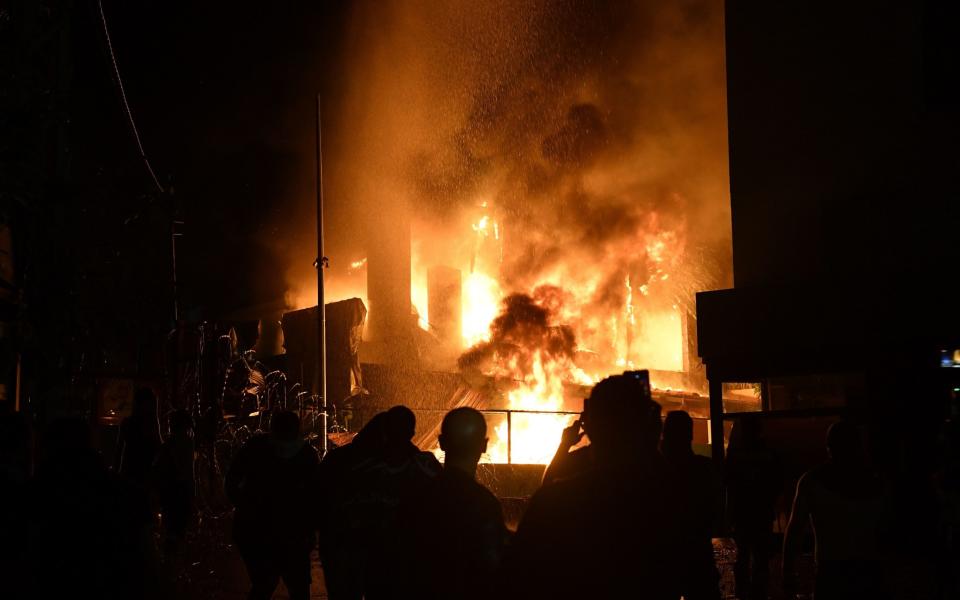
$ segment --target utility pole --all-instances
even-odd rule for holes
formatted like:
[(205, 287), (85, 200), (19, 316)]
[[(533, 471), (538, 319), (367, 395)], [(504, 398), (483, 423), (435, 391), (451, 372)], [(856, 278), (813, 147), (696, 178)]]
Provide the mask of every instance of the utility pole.
[(170, 222), (171, 266), (171, 278), (173, 302), (173, 312), (174, 328), (179, 327), (180, 315), (177, 263), (177, 238), (182, 237), (180, 229), (184, 224), (183, 220), (178, 219), (178, 213), (176, 203), (173, 196), (174, 192), (172, 185), (168, 185), (167, 190), (161, 195), (166, 195), (169, 201), (169, 209), (171, 217)]

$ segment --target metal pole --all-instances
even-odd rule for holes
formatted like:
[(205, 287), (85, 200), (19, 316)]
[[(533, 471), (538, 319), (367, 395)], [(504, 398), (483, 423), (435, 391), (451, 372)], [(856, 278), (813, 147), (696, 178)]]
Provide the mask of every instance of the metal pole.
[(508, 438), (507, 441), (507, 454), (508, 464), (512, 464), (512, 411), (508, 410), (507, 413)]
[[(179, 297), (177, 273), (177, 246), (176, 241), (181, 235), (177, 230), (178, 225), (182, 225), (184, 221), (179, 221), (174, 217), (171, 221), (171, 247), (172, 269), (173, 314), (175, 326), (179, 319), (180, 314), (179, 305)], [(171, 205), (171, 212), (176, 209)]]
[(17, 352), (16, 357), (15, 384), (15, 392), (14, 399), (15, 403), (14, 408), (15, 412), (21, 412), (21, 376), (22, 356), (21, 352)]
[(321, 436), (321, 454), (325, 455), (328, 449), (328, 441), (327, 434), (328, 426), (327, 417), (325, 311), (324, 269), (328, 263), (324, 253), (323, 202), (322, 137), (321, 98), (319, 92), (316, 97), (316, 154), (317, 186), (316, 190), (317, 198), (317, 259), (316, 263), (318, 291), (317, 317), (318, 323), (318, 341), (317, 345), (319, 390), (318, 388), (319, 399), (318, 406), (321, 412), (322, 431)]
[(718, 468), (722, 468), (724, 456), (724, 449), (723, 445), (724, 439), (722, 388), (722, 382), (718, 376), (709, 379), (710, 432), (711, 434), (711, 449), (712, 457)]

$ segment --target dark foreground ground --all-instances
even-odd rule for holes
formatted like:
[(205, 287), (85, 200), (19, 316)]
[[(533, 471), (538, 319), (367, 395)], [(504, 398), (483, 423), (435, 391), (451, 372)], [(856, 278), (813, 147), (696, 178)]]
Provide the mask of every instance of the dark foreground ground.
[[(194, 600), (241, 600), (247, 597), (249, 583), (242, 561), (233, 546), (230, 537), (230, 518), (228, 514), (220, 517), (206, 517), (191, 534), (182, 557), (168, 564), (166, 572), (171, 581), (175, 597)], [(735, 546), (731, 540), (724, 538), (715, 540), (715, 556), (721, 575), (721, 587), (724, 599), (733, 598), (734, 585), (733, 566), (736, 556)], [(312, 562), (312, 575), (311, 598), (316, 599), (327, 599), (320, 565), (315, 552)], [(812, 558), (806, 555), (803, 564), (803, 591), (809, 593), (812, 571)], [(273, 598), (278, 599), (288, 598), (282, 584)], [(775, 574), (778, 569), (778, 564), (771, 564), (771, 573)]]

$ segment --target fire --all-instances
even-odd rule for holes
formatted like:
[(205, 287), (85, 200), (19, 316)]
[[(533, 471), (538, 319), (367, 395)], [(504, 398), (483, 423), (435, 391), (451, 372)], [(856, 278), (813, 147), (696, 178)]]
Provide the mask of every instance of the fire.
[[(333, 263), (325, 275), (325, 301), (329, 303), (356, 297), (361, 299), (367, 306), (366, 279), (367, 260), (365, 257), (347, 263), (347, 268), (343, 268), (341, 264)], [(284, 300), (288, 309), (297, 310), (317, 306), (317, 284), (315, 273), (313, 277), (299, 278), (296, 285), (291, 285), (285, 294)]]
[(462, 335), (465, 346), (469, 347), (489, 339), (489, 326), (497, 315), (500, 302), (502, 295), (498, 281), (492, 277), (482, 272), (472, 272), (463, 280), (462, 301)]
[[(440, 356), (426, 368), (445, 368), (460, 351), (497, 340), (493, 328), (504, 300), (517, 293), (535, 297), (538, 289), (555, 291), (534, 301), (549, 308), (554, 327), (567, 326), (576, 344), (562, 359), (545, 351), (548, 338), (522, 342), (525, 361), (512, 363), (505, 354), (476, 369), (501, 383), (502, 404), (489, 409), (559, 409), (564, 383), (601, 378), (629, 367), (678, 372), (684, 369), (684, 327), (697, 291), (729, 284), (729, 209), (722, 3), (699, 2), (694, 20), (687, 4), (661, 0), (596, 11), (590, 3), (521, 3), (505, 12), (498, 3), (471, 3), (466, 11), (446, 3), (363, 2), (351, 15), (351, 27), (343, 42), (344, 68), (365, 76), (351, 78), (330, 118), (345, 135), (335, 147), (331, 198), (337, 199), (343, 235), (331, 237), (331, 255), (354, 260), (380, 242), (380, 228), (391, 220), (370, 217), (388, 207), (397, 222), (411, 225), (411, 301), (425, 330), (450, 311), (429, 315), (427, 271), (435, 266), (460, 271), (461, 344), (438, 322), (443, 348), (420, 356)], [(552, 419), (518, 412), (511, 417), (513, 461), (535, 459), (524, 445), (554, 451)], [(365, 295), (362, 285), (354, 285), (367, 269), (342, 262), (327, 271), (328, 299)], [(296, 307), (316, 303), (316, 273), (298, 270), (304, 292)], [(505, 419), (492, 428), (491, 453), (505, 460)], [(295, 250), (297, 262), (314, 253), (310, 247)]]
[[(504, 244), (503, 229), (492, 207), (483, 202), (480, 215), (471, 220), (448, 264), (461, 270), (462, 345), (470, 353), (483, 348), (487, 360), (480, 370), (497, 381), (505, 403), (487, 408), (490, 421), (488, 450), (482, 460), (494, 463), (546, 464), (552, 459), (562, 432), (576, 417), (564, 411), (564, 384), (592, 385), (607, 375), (627, 369), (642, 368), (679, 371), (683, 368), (682, 308), (678, 303), (677, 280), (685, 249), (683, 228), (665, 228), (655, 213), (637, 222), (637, 231), (615, 243), (606, 244), (601, 257), (589, 264), (569, 260), (560, 261), (526, 279), (505, 281), (502, 276)], [(414, 238), (411, 249), (411, 305), (418, 314), (420, 327), (429, 331), (427, 284), (428, 263), (423, 239)], [(523, 291), (531, 306), (546, 315), (530, 329), (523, 322), (504, 337), (504, 323), (498, 323), (509, 311), (510, 294)], [(350, 262), (344, 278), (333, 278), (331, 288), (340, 289), (366, 275), (366, 258)]]
[[(478, 221), (470, 225), (475, 235), (470, 255), (469, 269), (463, 281), (462, 300), (462, 335), (464, 347), (470, 347), (478, 343), (489, 339), (489, 327), (497, 315), (503, 294), (495, 272), (491, 274), (485, 271), (490, 268), (496, 269), (502, 260), (502, 246), (500, 242), (500, 226), (496, 219), (492, 218), (488, 212), (489, 206), (486, 200), (479, 205), (483, 212)], [(493, 259), (489, 259), (489, 247), (491, 232), (493, 236)]]
[(411, 304), (412, 310), (416, 311), (417, 317), (417, 324), (422, 330), (430, 331), (427, 283), (427, 277), (428, 267), (422, 258), (422, 248), (420, 243), (414, 242), (411, 248)]
[[(561, 432), (576, 416), (564, 412), (564, 384), (592, 385), (604, 376), (627, 369), (650, 368), (681, 371), (683, 364), (682, 316), (674, 277), (685, 251), (683, 228), (666, 228), (655, 213), (636, 221), (636, 231), (613, 243), (606, 244), (599, 259), (590, 262), (560, 261), (525, 278), (506, 281), (502, 274), (505, 237), (495, 207), (485, 202), (475, 206), (472, 218), (465, 219), (461, 236), (452, 244), (447, 264), (461, 270), (462, 345), (470, 351), (483, 348), (484, 358), (477, 368), (497, 381), (504, 402), (486, 407), (491, 418), (488, 449), (484, 461), (540, 464), (549, 462), (558, 445)], [(420, 327), (430, 331), (427, 296), (427, 273), (430, 265), (427, 239), (414, 237), (411, 249), (411, 305), (418, 314)], [(526, 292), (524, 310), (533, 310), (541, 320), (532, 324), (523, 322), (525, 312), (518, 312), (519, 322), (509, 326), (501, 322), (510, 310), (511, 293)], [(334, 279), (332, 287), (342, 288), (341, 280), (353, 281), (366, 275), (366, 258), (350, 261), (344, 277)]]
[(563, 409), (563, 383), (565, 376), (561, 364), (555, 361), (544, 362), (542, 353), (536, 351), (531, 372), (507, 396), (509, 409), (517, 411), (539, 411), (535, 412), (516, 412), (495, 428), (488, 444), (488, 454), (490, 462), (501, 463), (545, 464), (550, 461), (558, 445), (562, 429), (569, 425), (573, 417), (555, 413)]
[(489, 217), (486, 215), (484, 215), (479, 222), (473, 225), (473, 230), (479, 234), (484, 236), (488, 235), (487, 232), (487, 227), (489, 223)]
[(570, 328), (555, 320), (561, 314), (557, 288), (539, 288), (532, 294), (511, 294), (503, 300), (500, 313), (492, 321), (485, 339), (472, 347), (459, 360), (462, 369), (478, 369), (492, 376), (504, 393), (505, 406), (493, 407), (495, 415), (503, 409), (505, 417), (491, 430), (487, 459), (493, 462), (546, 463), (553, 455), (563, 428), (569, 424), (574, 416), (562, 413), (564, 406), (564, 383), (590, 384), (593, 380), (574, 363), (576, 351), (574, 335)]
[[(563, 428), (571, 422), (574, 415), (564, 414), (564, 384), (590, 385), (607, 375), (627, 369), (644, 368), (679, 371), (683, 369), (683, 329), (676, 282), (670, 276), (677, 272), (685, 251), (683, 222), (668, 227), (655, 212), (633, 219), (635, 230), (603, 245), (601, 255), (592, 261), (561, 260), (532, 272), (528, 278), (503, 279), (504, 234), (495, 207), (485, 201), (477, 206), (459, 240), (460, 253), (451, 252), (448, 264), (462, 269), (462, 345), (470, 350), (460, 359), (498, 381), (504, 403), (488, 407), (492, 421), (487, 459), (493, 462), (544, 463), (551, 459)], [(414, 240), (412, 304), (425, 308), (426, 282), (420, 243)], [(513, 294), (519, 292), (524, 300), (518, 304)]]

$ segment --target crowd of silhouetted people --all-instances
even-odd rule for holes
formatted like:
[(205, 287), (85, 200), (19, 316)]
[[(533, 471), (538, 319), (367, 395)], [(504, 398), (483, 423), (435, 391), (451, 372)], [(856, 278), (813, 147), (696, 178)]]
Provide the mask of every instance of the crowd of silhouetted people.
[[(400, 405), (376, 415), (347, 443), (321, 456), (305, 441), (296, 412), (276, 412), (268, 432), (252, 437), (232, 458), (223, 486), (234, 509), (232, 539), (250, 578), (250, 598), (270, 598), (282, 580), (292, 600), (310, 598), (311, 552), (317, 550), (328, 595), (333, 600), (405, 598), (642, 598), (702, 600), (722, 598), (713, 540), (721, 534), (733, 537), (738, 552), (734, 568), (736, 596), (744, 600), (799, 592), (797, 569), (810, 530), (815, 558), (815, 598), (955, 598), (960, 590), (960, 442), (956, 422), (946, 421), (935, 458), (901, 448), (893, 471), (878, 467), (858, 426), (842, 419), (831, 426), (826, 439), (829, 461), (803, 474), (793, 489), (777, 451), (765, 440), (761, 419), (745, 416), (733, 427), (723, 469), (694, 451), (694, 420), (683, 410), (665, 414), (633, 376), (608, 377), (594, 387), (579, 418), (563, 431), (557, 452), (514, 532), (507, 529), (500, 501), (476, 479), (488, 437), (486, 418), (474, 408), (455, 408), (443, 418), (438, 439), (444, 462), (413, 444), (417, 423), (412, 410)], [(108, 466), (93, 445), (89, 425), (80, 419), (57, 419), (43, 429), (37, 466), (31, 470), (29, 427), (20, 414), (2, 417), (0, 523), (3, 527), (1, 597), (169, 598), (162, 565), (181, 554), (196, 513), (193, 418), (182, 410), (166, 415), (162, 436), (156, 400), (150, 390), (139, 390), (132, 415), (121, 423), (115, 462)], [(780, 513), (789, 515), (785, 528), (774, 529)], [(771, 576), (771, 559), (779, 555), (780, 572)]]

